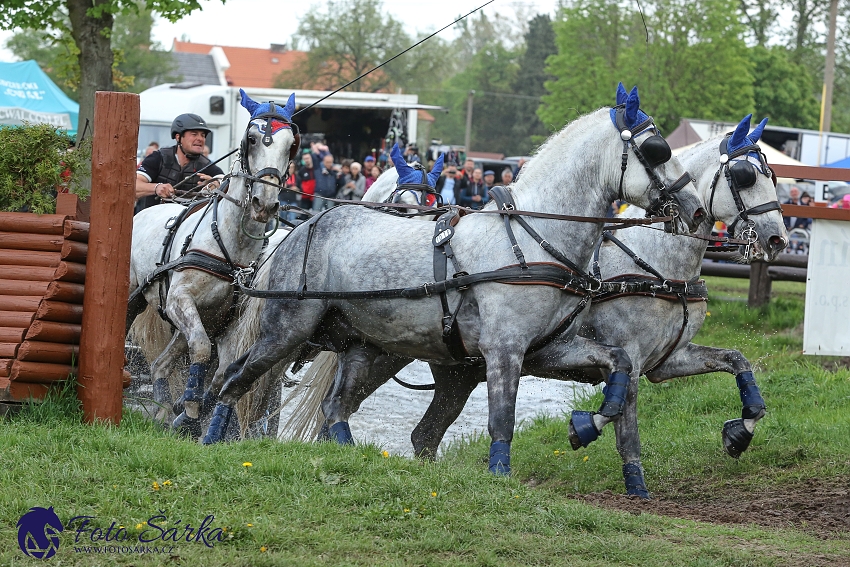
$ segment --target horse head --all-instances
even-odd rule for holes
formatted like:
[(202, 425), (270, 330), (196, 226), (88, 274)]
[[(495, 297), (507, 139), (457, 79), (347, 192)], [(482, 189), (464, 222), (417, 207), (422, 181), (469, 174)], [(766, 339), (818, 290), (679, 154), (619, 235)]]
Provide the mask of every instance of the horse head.
[[(676, 232), (678, 224), (682, 223), (693, 233), (706, 214), (691, 177), (684, 169), (678, 159), (672, 156), (672, 151), (651, 118), (640, 109), (640, 100), (636, 86), (628, 93), (621, 82), (617, 88), (616, 106), (610, 110), (610, 117), (618, 132), (621, 143), (616, 145), (621, 151), (621, 165), (618, 186), (618, 197), (643, 208), (653, 215), (674, 216), (674, 222), (667, 225), (668, 230)], [(627, 168), (631, 154), (642, 167)]]
[(241, 88), (241, 105), (248, 110), (251, 116), (240, 147), (240, 164), (243, 176), (247, 178), (247, 195), (252, 219), (258, 222), (265, 223), (276, 215), (279, 208), (278, 194), (281, 186), (285, 181), (289, 163), (297, 154), (300, 143), (300, 134), (291, 117), (295, 109), (295, 98), (294, 93), (290, 96), (285, 106), (276, 105), (274, 101), (259, 103), (251, 99)]
[(765, 118), (750, 133), (751, 113), (741, 121), (734, 131), (723, 137), (719, 144), (719, 154), (714, 154), (718, 166), (706, 168), (705, 177), (711, 176), (711, 182), (700, 183), (700, 187), (705, 187), (704, 200), (712, 217), (727, 224), (730, 236), (748, 241), (750, 245), (741, 245), (741, 253), (745, 260), (764, 259), (769, 262), (786, 247), (789, 242), (775, 188), (775, 177), (757, 143), (769, 119)]
[(430, 202), (428, 196), (433, 194), (443, 167), (444, 155), (440, 154), (430, 172), (419, 164), (411, 165), (405, 161), (398, 144), (395, 144), (390, 153), (397, 177), (391, 188), (388, 184), (391, 180), (389, 171), (382, 174), (378, 181), (385, 179), (380, 186), (380, 195), (378, 190), (364, 195), (364, 200), (370, 200), (382, 202), (404, 203), (424, 206), (437, 203), (436, 199)]

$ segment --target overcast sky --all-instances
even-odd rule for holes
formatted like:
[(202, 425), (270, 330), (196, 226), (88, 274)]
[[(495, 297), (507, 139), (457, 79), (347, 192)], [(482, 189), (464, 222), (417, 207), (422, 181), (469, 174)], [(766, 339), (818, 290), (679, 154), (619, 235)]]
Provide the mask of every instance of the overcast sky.
[[(170, 51), (173, 39), (188, 38), (192, 42), (236, 46), (266, 48), (272, 43), (290, 43), (291, 36), (296, 30), (299, 16), (308, 10), (321, 8), (327, 2), (314, 0), (229, 0), (223, 5), (220, 0), (201, 0), (202, 9), (174, 24), (162, 19), (157, 20), (153, 32), (154, 40)], [(386, 0), (383, 6), (392, 13), (394, 18), (402, 22), (409, 34), (413, 35), (417, 32), (433, 32), (486, 2), (486, 0)], [(508, 17), (518, 13), (522, 17), (530, 17), (538, 13), (554, 14), (558, 0), (496, 0), (484, 9), (489, 16), (498, 12)], [(0, 61), (13, 61), (14, 57), (8, 50), (0, 49)], [(0, 45), (4, 45), (11, 32), (0, 32)], [(441, 37), (452, 38), (454, 33), (450, 28), (441, 33)]]

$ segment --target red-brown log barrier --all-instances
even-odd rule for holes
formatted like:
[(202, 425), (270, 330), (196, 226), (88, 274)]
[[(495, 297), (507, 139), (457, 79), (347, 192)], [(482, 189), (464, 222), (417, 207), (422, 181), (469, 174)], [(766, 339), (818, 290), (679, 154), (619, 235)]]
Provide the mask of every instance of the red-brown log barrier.
[(84, 300), (88, 227), (87, 223), (77, 221), (67, 215), (35, 215), (23, 213), (0, 213), (0, 324), (0, 401), (21, 400), (30, 397), (42, 397), (48, 390), (47, 386), (73, 375), (78, 360)]

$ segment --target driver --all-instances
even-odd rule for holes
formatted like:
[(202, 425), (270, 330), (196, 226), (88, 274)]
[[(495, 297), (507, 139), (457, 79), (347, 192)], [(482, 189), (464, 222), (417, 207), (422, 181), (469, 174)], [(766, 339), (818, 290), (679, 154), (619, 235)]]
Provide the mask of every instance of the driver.
[[(182, 114), (174, 119), (171, 128), (171, 136), (177, 143), (173, 146), (159, 149), (146, 157), (138, 167), (135, 188), (137, 202), (135, 212), (159, 203), (163, 200), (175, 197), (174, 185), (190, 177), (196, 179), (195, 186), (203, 186), (210, 182), (210, 188), (216, 188), (220, 185), (223, 171), (215, 165), (206, 166), (212, 162), (203, 155), (207, 134), (211, 132), (202, 117), (196, 114)], [(192, 180), (184, 184), (183, 188), (188, 189), (192, 187)], [(202, 173), (195, 172), (206, 167)]]

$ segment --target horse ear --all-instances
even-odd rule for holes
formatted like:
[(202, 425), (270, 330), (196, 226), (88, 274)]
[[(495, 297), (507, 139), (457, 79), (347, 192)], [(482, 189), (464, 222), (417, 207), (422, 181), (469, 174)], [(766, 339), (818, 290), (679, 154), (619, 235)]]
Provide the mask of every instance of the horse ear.
[(436, 186), (437, 180), (439, 179), (443, 166), (444, 158), (444, 154), (441, 153), (435, 163), (431, 171), (427, 175), (428, 182), (432, 187)]
[(728, 149), (732, 151), (746, 144), (747, 140), (746, 139), (749, 131), (752, 114), (749, 114), (739, 123), (732, 135), (727, 145)]
[(631, 127), (635, 125), (637, 121), (638, 112), (640, 107), (640, 103), (637, 86), (635, 86), (629, 94), (625, 103), (625, 122), (628, 127)]
[(620, 105), (625, 103), (628, 96), (628, 94), (622, 82), (619, 82), (617, 89), (616, 96), (616, 105)]
[(261, 105), (254, 101), (246, 94), (244, 90), (240, 88), (239, 90), (241, 98), (241, 104), (253, 117), (254, 111)]
[(293, 114), (295, 110), (295, 95), (296, 94), (292, 93), (282, 111), (282, 113), (286, 118), (291, 120)]
[(391, 150), (391, 157), (394, 165), (399, 175), (400, 183), (405, 182), (411, 177), (408, 177), (416, 171), (409, 165), (407, 163), (402, 155), (397, 142)]
[(753, 143), (757, 143), (763, 133), (765, 126), (767, 125), (768, 119), (766, 116), (756, 127), (750, 135), (749, 138)]

